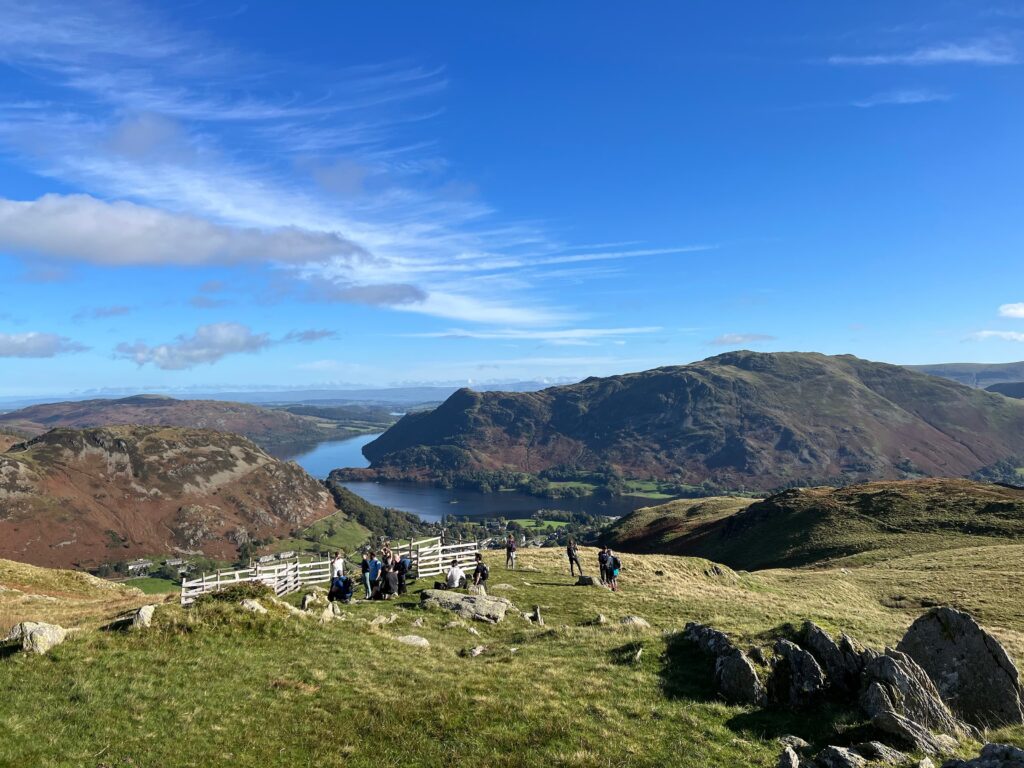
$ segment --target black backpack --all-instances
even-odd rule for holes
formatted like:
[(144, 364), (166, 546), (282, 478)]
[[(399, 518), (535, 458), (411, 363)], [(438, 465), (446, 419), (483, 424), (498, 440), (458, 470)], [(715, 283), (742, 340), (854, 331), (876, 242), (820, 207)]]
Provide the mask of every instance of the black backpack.
[(612, 570), (617, 570), (621, 569), (621, 563), (618, 557), (614, 556), (611, 556), (608, 563), (608, 568)]
[(480, 570), (480, 577), (482, 582), (486, 582), (489, 577), (489, 569), (487, 565), (481, 562), (479, 566)]

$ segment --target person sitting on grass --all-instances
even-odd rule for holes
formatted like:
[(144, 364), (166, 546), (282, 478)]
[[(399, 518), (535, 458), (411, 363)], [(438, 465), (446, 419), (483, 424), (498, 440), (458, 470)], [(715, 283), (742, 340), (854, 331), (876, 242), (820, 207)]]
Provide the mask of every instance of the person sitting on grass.
[(446, 575), (446, 580), (443, 582), (435, 582), (434, 589), (452, 589), (465, 588), (467, 584), (467, 580), (465, 572), (458, 564), (457, 559), (453, 559)]
[(331, 585), (328, 595), (328, 600), (332, 602), (339, 601), (345, 603), (351, 603), (353, 598), (354, 586), (352, 579), (342, 573), (340, 573), (332, 579)]
[(489, 576), (489, 571), (488, 567), (483, 561), (481, 553), (476, 553), (475, 558), (475, 566), (473, 574), (473, 582), (475, 586), (483, 586)]

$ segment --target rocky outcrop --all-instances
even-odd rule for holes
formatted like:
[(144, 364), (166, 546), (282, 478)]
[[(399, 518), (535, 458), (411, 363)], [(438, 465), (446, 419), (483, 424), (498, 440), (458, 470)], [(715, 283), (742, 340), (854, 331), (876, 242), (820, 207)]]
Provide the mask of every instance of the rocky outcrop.
[(1024, 749), (1002, 744), (989, 743), (982, 748), (979, 757), (968, 761), (960, 760), (949, 760), (942, 764), (942, 768), (1024, 768)]
[(507, 598), (500, 598), (463, 594), (447, 590), (428, 589), (421, 592), (421, 606), (427, 608), (439, 608), (452, 611), (464, 619), (484, 621), (490, 623), (496, 623), (503, 620), (508, 609), (513, 605)]
[(740, 649), (734, 646), (727, 634), (707, 626), (691, 622), (686, 625), (683, 636), (687, 640), (694, 643), (705, 653), (715, 658), (715, 681), (717, 689), (728, 702), (763, 706), (766, 702), (766, 689), (751, 659)]
[(920, 724), (891, 710), (884, 710), (872, 717), (872, 724), (881, 731), (912, 747), (916, 751), (931, 755), (951, 754), (956, 748), (957, 744), (956, 739), (944, 734), (935, 734)]
[(940, 607), (930, 611), (914, 621), (897, 648), (912, 658), (928, 674), (944, 700), (955, 713), (972, 725), (985, 727), (1024, 723), (1021, 683), (1017, 668), (1000, 643), (968, 614), (948, 607)]
[(822, 696), (826, 688), (826, 680), (825, 673), (812, 654), (788, 640), (779, 639), (774, 646), (777, 659), (768, 688), (768, 695), (774, 701), (794, 707), (805, 707), (816, 703)]
[(67, 636), (67, 630), (57, 625), (38, 622), (22, 622), (14, 627), (8, 635), (7, 641), (20, 641), (22, 651), (42, 655), (63, 642)]
[(849, 637), (842, 635), (839, 644), (822, 628), (813, 622), (809, 621), (804, 624), (802, 642), (820, 663), (826, 675), (828, 686), (837, 693), (848, 693), (856, 690), (863, 667), (862, 650)]

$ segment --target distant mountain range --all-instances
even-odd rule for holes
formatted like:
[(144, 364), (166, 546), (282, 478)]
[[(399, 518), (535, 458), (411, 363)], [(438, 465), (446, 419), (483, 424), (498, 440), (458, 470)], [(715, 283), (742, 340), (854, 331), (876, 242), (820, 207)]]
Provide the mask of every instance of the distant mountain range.
[(0, 427), (29, 436), (37, 436), (54, 427), (94, 427), (126, 424), (172, 426), (200, 429), (210, 429), (244, 435), (268, 451), (289, 453), (288, 449), (312, 446), (321, 441), (347, 437), (354, 433), (384, 429), (395, 420), (386, 410), (352, 407), (351, 420), (346, 420), (345, 407), (326, 410), (299, 407), (296, 413), (281, 409), (269, 409), (250, 404), (209, 400), (182, 400), (156, 395), (137, 395), (114, 400), (102, 399), (41, 404), (0, 415)]
[(910, 369), (958, 382), (975, 388), (986, 388), (991, 385), (1012, 382), (1024, 382), (1024, 362), (1012, 362), (1014, 363), (996, 364), (955, 363), (912, 366), (906, 366)]
[(335, 501), (325, 487), (292, 463), (277, 461), (244, 437), (217, 431), (158, 427), (120, 426), (80, 430), (58, 428), (0, 454), (0, 557), (41, 565), (86, 567), (160, 553), (197, 553), (230, 560), (245, 541), (279, 537), (336, 511)]
[(998, 393), (1011, 398), (1020, 399), (1024, 399), (1024, 381), (1019, 382), (1005, 383), (994, 384), (986, 387), (987, 391)]
[(671, 479), (694, 484), (709, 482), (723, 488), (774, 489), (791, 485), (837, 483), (922, 476), (962, 476), (1009, 457), (1024, 454), (1024, 403), (899, 366), (871, 362), (851, 356), (829, 356), (813, 353), (755, 353), (740, 350), (692, 364), (589, 380), (530, 393), (457, 391), (434, 411), (409, 414), (363, 450), (378, 476), (432, 479), (458, 473), (503, 470), (537, 473), (553, 470), (590, 470), (611, 467), (627, 477)]

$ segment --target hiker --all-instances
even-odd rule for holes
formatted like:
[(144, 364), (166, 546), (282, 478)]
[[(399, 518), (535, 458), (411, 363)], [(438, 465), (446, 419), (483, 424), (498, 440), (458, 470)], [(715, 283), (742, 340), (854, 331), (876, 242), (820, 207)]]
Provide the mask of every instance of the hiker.
[(382, 563), (386, 565), (390, 563), (392, 555), (392, 550), (391, 550), (389, 542), (385, 541), (381, 551), (381, 559)]
[(517, 549), (513, 534), (510, 533), (507, 538), (506, 545), (506, 568), (515, 569), (516, 555)]
[(601, 585), (608, 585), (608, 568), (609, 550), (607, 545), (604, 545), (599, 552), (598, 556), (600, 575), (600, 581)]
[(570, 569), (570, 575), (575, 577), (574, 567), (579, 570), (579, 575), (584, 576), (583, 571), (578, 554), (578, 548), (573, 538), (574, 537), (569, 537), (566, 549), (567, 556), (569, 561)]
[(392, 599), (397, 597), (399, 585), (398, 575), (394, 562), (389, 562), (384, 566), (381, 590), (383, 599)]
[(407, 557), (398, 558), (395, 568), (397, 576), (397, 595), (405, 595), (407, 591), (406, 584), (406, 579), (408, 574), (411, 569), (411, 559)]
[(381, 584), (383, 569), (383, 563), (370, 551), (369, 571), (371, 588), (371, 595), (374, 588), (379, 589)]
[(607, 577), (607, 584), (612, 591), (618, 591), (618, 578), (621, 567), (621, 562), (617, 556), (608, 548)]
[(331, 562), (330, 570), (332, 579), (340, 575), (344, 575), (344, 568), (345, 562), (343, 554), (340, 552), (336, 552)]
[(434, 589), (452, 589), (465, 588), (467, 584), (466, 575), (464, 571), (458, 564), (457, 559), (453, 559), (446, 575), (446, 580), (443, 582), (435, 582)]
[(362, 580), (365, 591), (365, 599), (369, 600), (371, 596), (370, 561), (369, 558), (372, 553), (364, 552), (362, 556), (362, 560), (360, 565)]
[(489, 570), (487, 565), (483, 561), (481, 553), (476, 553), (475, 558), (475, 568), (473, 574), (473, 582), (475, 586), (483, 586), (489, 576)]
[(332, 602), (339, 601), (345, 603), (351, 603), (353, 598), (354, 586), (352, 579), (342, 573), (338, 573), (332, 580), (328, 596), (328, 600)]

